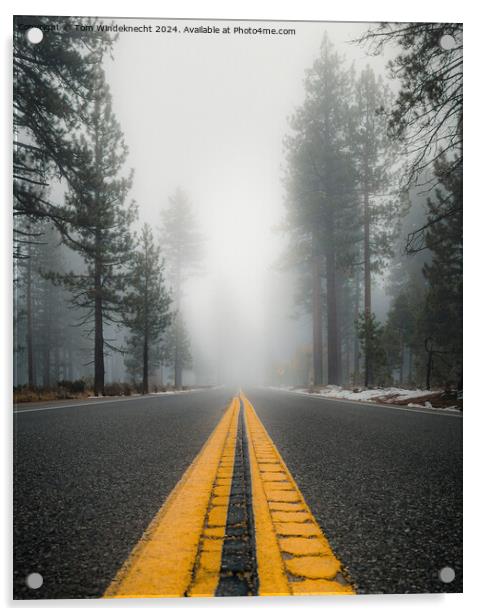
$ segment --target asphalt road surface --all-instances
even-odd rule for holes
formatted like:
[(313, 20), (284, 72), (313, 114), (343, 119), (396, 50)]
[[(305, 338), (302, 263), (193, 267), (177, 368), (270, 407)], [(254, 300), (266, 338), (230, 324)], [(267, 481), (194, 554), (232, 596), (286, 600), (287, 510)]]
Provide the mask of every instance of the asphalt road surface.
[[(76, 598), (101, 596), (153, 517), (215, 427), (235, 391), (226, 388), (191, 393), (94, 402), (18, 405), (14, 419), (15, 447), (14, 550), (14, 597), (19, 598)], [(245, 391), (282, 455), (337, 556), (341, 559), (359, 593), (460, 592), (462, 588), (462, 420), (458, 416), (327, 400), (288, 393), (257, 389)], [(30, 572), (41, 572), (45, 584), (36, 591), (26, 587), (25, 578)], [(450, 585), (437, 579), (440, 568), (453, 567), (457, 575)]]
[[(316, 399), (303, 395), (265, 390), (246, 390), (247, 395), (287, 464), (320, 526), (324, 531), (334, 551), (346, 567), (358, 591), (364, 593), (462, 592), (462, 418), (458, 416), (415, 409), (384, 408), (357, 403)], [(439, 580), (438, 573), (442, 567), (452, 567), (457, 575), (452, 583), (445, 584)]]
[[(197, 392), (143, 397), (106, 402), (38, 404), (38, 408), (55, 407), (50, 410), (32, 410), (32, 405), (18, 405), (14, 419), (15, 446), (14, 451), (14, 598), (76, 598), (101, 596), (164, 501), (201, 448), (221, 417), (234, 392), (224, 388)], [(44, 579), (43, 587), (32, 591), (25, 585), (25, 577), (32, 572), (40, 572)]]

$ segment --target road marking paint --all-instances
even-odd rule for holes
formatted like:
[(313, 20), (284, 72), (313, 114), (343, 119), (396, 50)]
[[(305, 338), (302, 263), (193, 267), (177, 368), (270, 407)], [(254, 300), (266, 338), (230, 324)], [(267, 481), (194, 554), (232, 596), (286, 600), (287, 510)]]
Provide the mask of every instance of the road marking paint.
[(257, 552), (259, 595), (355, 594), (355, 590), (343, 576), (341, 564), (332, 551), (327, 539), (318, 525), (291, 474), (248, 399), (242, 395), (245, 410), (250, 453)]
[[(218, 387), (193, 389), (194, 390), (153, 393), (142, 395), (124, 396), (120, 398), (105, 400), (101, 397), (97, 400), (89, 402), (84, 402), (52, 406), (48, 407), (21, 409), (13, 410), (13, 414), (28, 413), (39, 411), (73, 408), (77, 408), (90, 405), (107, 404), (112, 404), (120, 402), (133, 402), (142, 399), (148, 399), (155, 400), (156, 396), (173, 395), (179, 395), (213, 391), (225, 387), (223, 386), (216, 386)], [(21, 405), (25, 403), (17, 403)], [(15, 408), (15, 403), (13, 405)]]
[[(202, 449), (152, 521), (144, 534), (104, 594), (104, 598), (213, 596), (218, 582), (228, 502), (219, 503), (219, 497), (229, 496), (229, 480), (234, 461), (234, 449), (239, 410), (239, 398), (234, 398), (226, 412)], [(217, 484), (218, 477), (226, 481), (221, 485)]]
[[(239, 399), (235, 398), (232, 403), (234, 412), (219, 464), (206, 515), (203, 532), (199, 542), (197, 556), (191, 577), (191, 581), (185, 595), (195, 597), (205, 597), (214, 596), (219, 580), (227, 517), (229, 496), (218, 496), (216, 491), (220, 489), (230, 490), (233, 473), (235, 454), (235, 445), (239, 419)], [(224, 502), (218, 502), (221, 497)]]
[(14, 410), (13, 413), (15, 414), (36, 412), (38, 411), (53, 410), (71, 408), (78, 408), (91, 405), (110, 404), (118, 403), (123, 402), (131, 402), (142, 399), (150, 398), (150, 395), (142, 395), (144, 396), (126, 397), (121, 399), (109, 400), (98, 400), (91, 402), (82, 402), (78, 404), (73, 403), (66, 405), (60, 405), (48, 407), (35, 408)]
[[(318, 525), (287, 467), (247, 398), (241, 394), (245, 423), (241, 424), (240, 398), (235, 398), (200, 452), (154, 518), (104, 594), (104, 598), (161, 597), (210, 597), (220, 593), (221, 580), (236, 581), (235, 571), (247, 564), (237, 560), (240, 556), (233, 552), (233, 572), (226, 550), (239, 538), (228, 530), (239, 530), (239, 510), (230, 512), (233, 498), (241, 506), (252, 506), (255, 554), (254, 565), (256, 585), (248, 594), (256, 593), (260, 595), (355, 594), (354, 589), (344, 577), (341, 564), (334, 554), (327, 539)], [(240, 468), (236, 465), (241, 427), (249, 462), (244, 475), (251, 484), (249, 494), (240, 502)], [(238, 591), (235, 583), (232, 590)]]
[(215, 596), (245, 596), (258, 594), (255, 528), (252, 504), (252, 493), (249, 448), (247, 436), (244, 407), (241, 403), (236, 440), (235, 456), (225, 531), (221, 562), (219, 582), (215, 591)]

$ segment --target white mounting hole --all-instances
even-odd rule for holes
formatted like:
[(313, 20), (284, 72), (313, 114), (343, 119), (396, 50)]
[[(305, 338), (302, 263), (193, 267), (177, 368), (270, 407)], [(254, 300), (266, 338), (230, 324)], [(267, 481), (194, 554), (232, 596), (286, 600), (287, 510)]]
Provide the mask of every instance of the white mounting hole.
[(448, 584), (452, 582), (455, 578), (455, 572), (453, 568), (451, 567), (443, 567), (439, 572), (439, 579), (444, 583)]
[(28, 41), (32, 44), (39, 44), (42, 40), (44, 35), (41, 29), (36, 27), (33, 27), (28, 29), (26, 34)]
[(27, 576), (25, 581), (27, 586), (31, 589), (35, 590), (40, 588), (43, 584), (43, 576), (39, 573), (37, 572), (33, 572), (35, 573), (32, 573)]
[(454, 48), (455, 48), (456, 44), (455, 38), (451, 35), (447, 34), (442, 36), (439, 40), (439, 44), (442, 49), (446, 50), (450, 50)]

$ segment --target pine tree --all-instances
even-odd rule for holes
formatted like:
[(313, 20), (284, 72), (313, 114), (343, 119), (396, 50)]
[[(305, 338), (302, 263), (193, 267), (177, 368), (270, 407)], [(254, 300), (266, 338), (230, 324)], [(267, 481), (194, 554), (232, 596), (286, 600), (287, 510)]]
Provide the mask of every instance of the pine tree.
[(155, 245), (150, 227), (146, 223), (142, 229), (138, 248), (132, 257), (127, 280), (129, 286), (124, 301), (124, 322), (131, 332), (131, 347), (139, 354), (138, 349), (142, 349), (141, 357), (142, 373), (142, 390), (144, 394), (149, 393), (149, 385), (148, 381), (152, 359), (157, 364), (160, 360), (159, 351), (160, 337), (172, 319), (169, 310), (171, 300), (166, 289), (164, 279), (164, 263), (160, 257), (160, 248)]
[(182, 389), (182, 382), (179, 378), (179, 374), (176, 382), (176, 366), (181, 373), (184, 368), (190, 368), (192, 364), (192, 357), (189, 337), (184, 320), (181, 313), (174, 313), (173, 320), (171, 325), (167, 330), (161, 345), (162, 361), (167, 365), (173, 366), (174, 370), (174, 385), (176, 389)]
[[(113, 40), (108, 34), (95, 32), (78, 35), (75, 30), (73, 18), (63, 18), (64, 28), (60, 34), (53, 30), (47, 33), (40, 44), (31, 44), (27, 39), (25, 30), (17, 27), (19, 23), (48, 27), (59, 22), (59, 17), (17, 16), (14, 21), (13, 83), (14, 87), (13, 108), (14, 144), (13, 151), (14, 205), (14, 253), (15, 257), (25, 257), (26, 244), (37, 236), (33, 223), (47, 217), (58, 224), (63, 223), (61, 214), (54, 203), (49, 200), (48, 187), (52, 178), (63, 178), (70, 181), (75, 173), (75, 160), (70, 141), (71, 133), (78, 129), (83, 120), (82, 107), (90, 87), (90, 57), (95, 53), (102, 53), (111, 48)], [(27, 218), (31, 225), (29, 230), (20, 221)], [(80, 18), (81, 23), (94, 24), (92, 20)]]
[[(463, 50), (463, 23), (424, 23), (410, 22), (406, 23), (382, 23), (372, 28), (360, 39), (360, 43), (367, 43), (375, 54), (381, 53), (387, 44), (397, 45), (401, 52), (387, 65), (391, 76), (402, 83), (394, 105), (391, 109), (389, 127), (390, 133), (405, 144), (409, 156), (404, 182), (406, 188), (418, 183), (433, 185), (440, 181), (436, 175), (427, 182), (423, 175), (432, 168), (434, 163), (447, 155), (451, 160), (444, 173), (461, 175), (462, 163)], [(425, 224), (408, 235), (407, 250), (416, 252), (426, 247), (425, 238), (428, 228)], [(454, 44), (447, 50), (439, 44), (444, 36), (453, 37)]]
[(313, 340), (314, 384), (321, 384), (322, 350), (322, 275), (326, 280), (327, 315), (328, 379), (329, 383), (340, 383), (339, 327), (337, 309), (337, 277), (341, 276), (345, 267), (353, 260), (353, 239), (357, 222), (355, 184), (356, 178), (353, 159), (347, 145), (349, 134), (350, 104), (352, 97), (353, 73), (343, 67), (343, 63), (325, 34), (320, 49), (320, 53), (313, 66), (306, 74), (305, 85), (306, 96), (303, 104), (290, 120), (292, 133), (285, 138), (285, 144), (287, 161), (286, 185), (287, 228), (297, 244), (310, 255), (312, 287)]
[(52, 284), (51, 273), (64, 273), (65, 253), (66, 249), (61, 243), (60, 235), (48, 220), (44, 219), (37, 222), (35, 242), (31, 239), (26, 245), (26, 252), (31, 258), (18, 260), (18, 277), (15, 282), (15, 343), (14, 347), (15, 363), (14, 383), (18, 385), (27, 382), (31, 388), (41, 386), (48, 389), (60, 380), (72, 379), (74, 358), (80, 362), (84, 361), (84, 347), (81, 334), (73, 324), (81, 315), (69, 310), (69, 299), (67, 291)]
[(65, 243), (82, 257), (85, 263), (84, 271), (54, 276), (55, 280), (64, 284), (72, 293), (72, 304), (87, 310), (83, 322), (91, 324), (91, 332), (94, 336), (94, 391), (96, 395), (104, 394), (104, 355), (106, 348), (114, 348), (104, 337), (104, 324), (111, 322), (119, 322), (126, 274), (125, 267), (129, 259), (133, 243), (130, 227), (136, 215), (135, 203), (125, 204), (132, 181), (132, 172), (126, 177), (121, 176), (127, 155), (127, 150), (120, 127), (112, 111), (111, 97), (99, 59), (92, 67), (91, 85), (83, 113), (86, 119), (84, 130), (71, 139), (76, 162), (74, 172), (64, 207), (59, 208), (64, 223), (61, 229)]
[[(363, 239), (364, 299), (364, 317), (368, 324), (372, 316), (372, 272), (380, 270), (384, 262), (392, 253), (392, 245), (396, 229), (396, 221), (397, 211), (396, 204), (389, 194), (390, 180), (388, 170), (390, 166), (390, 156), (394, 150), (387, 133), (388, 118), (385, 111), (390, 102), (389, 90), (380, 77), (377, 79), (371, 67), (367, 66), (360, 75), (356, 83), (352, 120), (353, 124), (351, 144), (356, 160), (359, 188), (362, 200)], [(369, 342), (365, 340), (365, 387), (371, 385), (373, 381), (372, 361), (368, 351), (373, 347)], [(367, 334), (373, 330), (370, 326), (363, 329)]]
[(392, 303), (387, 316), (387, 320), (384, 330), (384, 345), (387, 356), (387, 362), (391, 372), (397, 368), (399, 371), (399, 383), (402, 387), (406, 376), (404, 372), (405, 358), (405, 351), (407, 347), (412, 345), (414, 333), (414, 317), (410, 301), (409, 293), (404, 288), (397, 296)]
[(434, 164), (439, 183), (434, 199), (428, 198), (428, 221), (429, 225), (426, 236), (427, 247), (432, 253), (431, 262), (425, 265), (423, 272), (428, 284), (428, 291), (426, 299), (426, 339), (432, 341), (431, 347), (436, 361), (439, 382), (443, 380), (445, 384), (451, 384), (461, 388), (462, 378), (463, 269), (462, 256), (462, 177), (460, 167), (458, 173), (453, 173), (452, 162), (443, 157)]
[(390, 376), (387, 369), (387, 356), (384, 341), (384, 329), (377, 319), (372, 315), (367, 319), (364, 314), (356, 323), (358, 334), (363, 352), (367, 355), (371, 357), (374, 382), (383, 387), (390, 381)]
[(197, 228), (190, 202), (185, 192), (178, 188), (173, 196), (169, 198), (169, 206), (161, 213), (161, 247), (166, 260), (169, 280), (171, 284), (176, 315), (173, 327), (170, 331), (180, 339), (170, 338), (173, 343), (174, 357), (175, 387), (182, 388), (182, 375), (183, 367), (188, 367), (183, 363), (190, 354), (184, 351), (185, 347), (189, 348), (189, 343), (184, 339), (187, 335), (182, 315), (182, 296), (184, 284), (191, 275), (199, 274), (201, 270), (202, 246), (202, 238)]

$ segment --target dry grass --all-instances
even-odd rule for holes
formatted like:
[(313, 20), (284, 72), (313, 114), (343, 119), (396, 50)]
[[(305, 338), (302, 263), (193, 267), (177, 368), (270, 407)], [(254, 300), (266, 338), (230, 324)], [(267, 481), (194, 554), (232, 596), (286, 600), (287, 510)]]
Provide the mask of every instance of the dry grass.
[(14, 404), (21, 403), (41, 401), (50, 401), (68, 399), (81, 399), (86, 398), (90, 395), (93, 395), (93, 392), (87, 390), (82, 393), (78, 393), (74, 394), (62, 389), (52, 390), (41, 390), (23, 388), (13, 392), (13, 400)]

